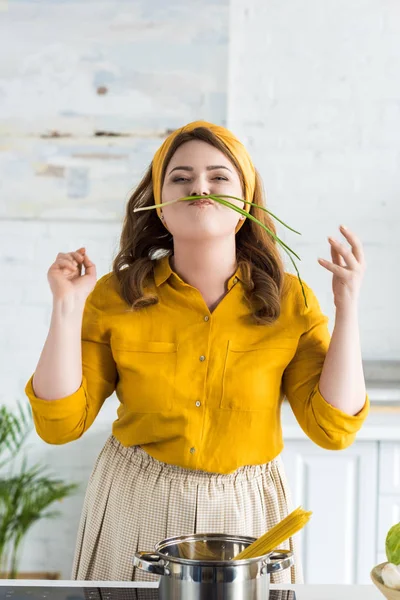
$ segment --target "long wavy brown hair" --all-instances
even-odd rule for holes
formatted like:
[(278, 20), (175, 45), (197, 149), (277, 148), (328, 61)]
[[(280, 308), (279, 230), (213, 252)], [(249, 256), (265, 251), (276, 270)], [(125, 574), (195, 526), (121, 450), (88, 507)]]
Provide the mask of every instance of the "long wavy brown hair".
[[(173, 236), (162, 224), (155, 210), (143, 211), (134, 214), (134, 208), (155, 205), (152, 181), (152, 163), (128, 201), (120, 241), (119, 251), (113, 262), (113, 271), (118, 281), (121, 295), (126, 302), (135, 310), (158, 303), (158, 297), (145, 288), (154, 280), (154, 268), (156, 259), (162, 256), (173, 254)], [(246, 298), (251, 308), (254, 319), (257, 324), (272, 324), (279, 316), (285, 278), (283, 262), (275, 240), (259, 225), (247, 218), (236, 236), (236, 258), (242, 274)], [(182, 133), (176, 137), (165, 159), (162, 172), (162, 183), (170, 159), (178, 147), (184, 143), (193, 140), (205, 141), (223, 152), (238, 171), (244, 191), (245, 183), (243, 174), (234, 156), (218, 137), (205, 127), (200, 127), (188, 132)], [(249, 212), (276, 234), (275, 224), (267, 213), (253, 206)], [(265, 206), (262, 182), (257, 171), (254, 196), (252, 201), (258, 206)]]

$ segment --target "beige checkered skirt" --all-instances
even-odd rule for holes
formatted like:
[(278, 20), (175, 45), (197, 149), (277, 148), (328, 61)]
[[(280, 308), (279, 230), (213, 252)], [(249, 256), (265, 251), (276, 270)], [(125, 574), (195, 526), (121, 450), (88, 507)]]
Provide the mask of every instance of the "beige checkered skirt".
[[(293, 509), (281, 459), (277, 458), (263, 465), (241, 467), (233, 473), (225, 475), (189, 470), (157, 461), (138, 446), (124, 447), (112, 435), (106, 443), (97, 460), (89, 480), (77, 539), (72, 578), (80, 580), (157, 581), (158, 577), (143, 572), (133, 567), (132, 558), (136, 550), (152, 551), (156, 543), (168, 537), (197, 533), (223, 533), (259, 537), (285, 517)], [(291, 568), (271, 576), (271, 583), (303, 583), (302, 571), (296, 536), (279, 547), (292, 550), (295, 555), (295, 565)]]

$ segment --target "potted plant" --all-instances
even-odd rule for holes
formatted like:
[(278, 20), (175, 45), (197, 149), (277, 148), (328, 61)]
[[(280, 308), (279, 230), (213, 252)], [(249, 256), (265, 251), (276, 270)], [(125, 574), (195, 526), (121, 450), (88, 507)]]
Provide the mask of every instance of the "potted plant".
[[(17, 578), (19, 561), (23, 542), (32, 525), (42, 518), (53, 518), (61, 513), (51, 508), (56, 502), (71, 495), (77, 488), (77, 484), (69, 484), (49, 473), (47, 467), (39, 464), (29, 465), (23, 453), (23, 446), (32, 428), (32, 419), (29, 405), (18, 405), (16, 413), (12, 412), (5, 406), (0, 406), (0, 577)], [(28, 575), (33, 578), (33, 573)]]

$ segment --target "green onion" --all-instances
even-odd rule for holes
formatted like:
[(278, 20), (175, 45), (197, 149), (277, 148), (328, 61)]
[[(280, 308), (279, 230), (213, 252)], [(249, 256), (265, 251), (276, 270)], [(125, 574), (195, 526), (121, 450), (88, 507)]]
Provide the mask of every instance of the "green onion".
[(266, 226), (255, 217), (241, 208), (224, 199), (224, 198), (228, 198), (240, 201), (260, 209), (266, 212), (271, 216), (282, 224), (287, 228), (295, 233), (301, 235), (299, 231), (294, 230), (267, 209), (254, 203), (243, 200), (243, 199), (228, 195), (211, 195), (203, 195), (184, 197), (171, 201), (144, 207), (135, 208), (133, 212), (137, 212), (156, 209), (158, 207), (162, 207), (173, 204), (180, 201), (193, 201), (199, 199), (211, 199), (238, 212), (256, 223), (262, 227), (283, 249), (288, 256), (294, 267), (298, 277), (306, 307), (308, 306), (304, 286), (302, 281), (296, 264), (292, 256), (292, 254), (299, 260), (301, 260), (299, 256)]

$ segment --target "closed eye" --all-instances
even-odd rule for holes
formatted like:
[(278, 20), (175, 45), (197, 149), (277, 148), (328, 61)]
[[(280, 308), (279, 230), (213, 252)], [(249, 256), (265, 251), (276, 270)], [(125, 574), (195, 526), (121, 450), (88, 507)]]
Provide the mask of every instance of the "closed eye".
[[(190, 181), (190, 179), (182, 177), (175, 177), (174, 179), (173, 177), (173, 182), (175, 182)], [(213, 178), (213, 180), (228, 181), (228, 179), (222, 176), (217, 176)]]

